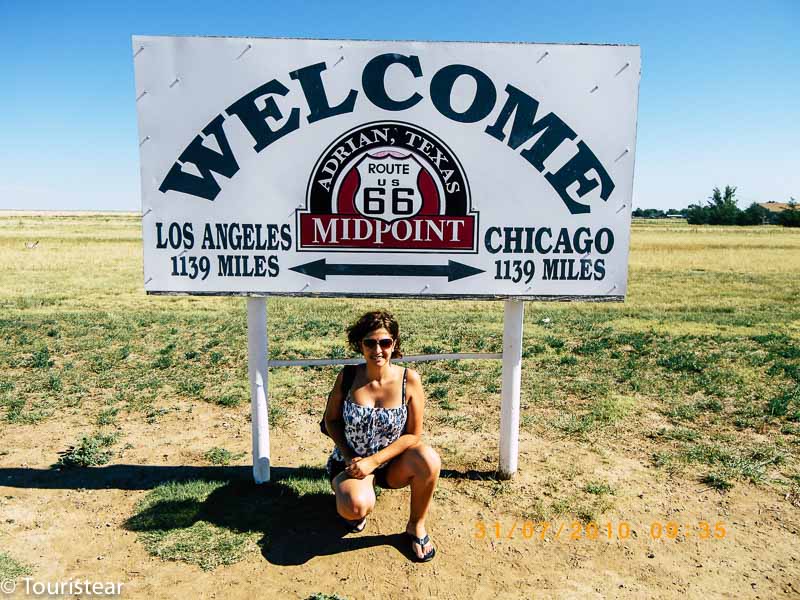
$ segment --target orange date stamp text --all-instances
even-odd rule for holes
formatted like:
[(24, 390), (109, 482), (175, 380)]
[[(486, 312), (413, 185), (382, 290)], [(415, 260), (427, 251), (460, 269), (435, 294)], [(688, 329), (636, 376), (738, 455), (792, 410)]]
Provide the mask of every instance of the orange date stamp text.
[[(544, 521), (516, 520), (509, 522), (476, 520), (474, 524), (473, 535), (475, 539), (508, 540), (516, 539), (546, 541), (613, 540), (626, 540), (632, 537), (633, 528), (628, 521), (593, 523), (586, 523), (579, 521)], [(702, 540), (719, 540), (725, 538), (727, 534), (724, 521), (711, 522), (702, 520), (695, 522), (666, 521), (668, 522), (653, 521), (643, 528), (652, 540), (673, 540), (694, 538)]]

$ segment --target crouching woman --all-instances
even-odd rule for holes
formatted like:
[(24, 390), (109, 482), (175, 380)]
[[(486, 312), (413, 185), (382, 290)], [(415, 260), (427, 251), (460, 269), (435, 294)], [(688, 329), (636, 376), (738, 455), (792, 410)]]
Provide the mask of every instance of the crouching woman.
[(440, 459), (435, 450), (421, 442), (423, 427), (424, 396), (420, 377), (415, 371), (392, 364), (392, 359), (401, 357), (399, 325), (392, 315), (381, 310), (365, 314), (346, 331), (349, 346), (364, 357), (366, 364), (347, 367), (340, 372), (328, 400), (324, 420), (328, 435), (336, 442), (326, 467), (336, 498), (337, 510), (351, 532), (364, 531), (368, 514), (374, 509), (376, 499), (373, 483), (387, 489), (410, 487), (410, 512), (405, 532), (409, 539), (412, 555), (419, 561), (431, 561), (436, 551), (426, 530), (426, 519), (440, 472)]

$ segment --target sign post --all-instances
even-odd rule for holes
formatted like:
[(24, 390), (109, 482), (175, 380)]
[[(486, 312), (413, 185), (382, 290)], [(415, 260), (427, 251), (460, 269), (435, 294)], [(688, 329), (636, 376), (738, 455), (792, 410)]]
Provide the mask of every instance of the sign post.
[(252, 297), (247, 299), (248, 331), (248, 360), (251, 395), (252, 444), (253, 464), (253, 473), (256, 483), (264, 483), (270, 480), (269, 424), (268, 407), (268, 369), (267, 306), (266, 299), (262, 297)]
[(254, 478), (269, 481), (268, 372), (265, 296), (418, 298), (505, 300), (505, 315), (500, 446), (500, 475), (510, 477), (517, 469), (523, 301), (623, 301), (626, 292), (640, 59), (638, 46), (545, 44), (323, 40), (133, 36), (141, 173), (145, 289), (148, 294), (239, 295), (248, 297), (249, 370), (252, 401)]
[(518, 300), (506, 300), (504, 310), (503, 356), (502, 369), (502, 394), (500, 432), (500, 461), (499, 474), (501, 478), (510, 479), (517, 470), (518, 453), (521, 375), (522, 347), (524, 307), (523, 302)]

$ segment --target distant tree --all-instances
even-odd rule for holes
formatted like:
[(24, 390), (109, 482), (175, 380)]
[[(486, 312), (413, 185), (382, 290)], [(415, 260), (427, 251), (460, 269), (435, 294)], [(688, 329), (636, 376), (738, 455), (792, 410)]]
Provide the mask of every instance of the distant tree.
[(712, 195), (709, 199), (709, 206), (710, 210), (709, 223), (717, 225), (732, 225), (737, 223), (740, 210), (737, 205), (735, 197), (736, 187), (726, 186), (724, 192), (720, 192), (719, 188), (714, 188)]
[(686, 217), (689, 224), (700, 225), (709, 224), (709, 216), (710, 212), (707, 207), (696, 204), (690, 204), (686, 210)]
[(800, 207), (795, 199), (792, 197), (788, 203), (789, 207), (778, 214), (778, 224), (788, 227), (800, 227)]
[(715, 187), (705, 206), (694, 204), (690, 205), (686, 211), (687, 220), (691, 224), (732, 225), (739, 223), (740, 215), (743, 212), (738, 208), (735, 196), (737, 187), (726, 186), (724, 192), (720, 191), (719, 187)]
[(737, 223), (740, 225), (761, 225), (770, 221), (770, 211), (754, 202), (746, 209), (740, 212)]
[(662, 210), (658, 209), (648, 209), (636, 208), (632, 213), (633, 217), (650, 219), (657, 218), (662, 218), (666, 215)]

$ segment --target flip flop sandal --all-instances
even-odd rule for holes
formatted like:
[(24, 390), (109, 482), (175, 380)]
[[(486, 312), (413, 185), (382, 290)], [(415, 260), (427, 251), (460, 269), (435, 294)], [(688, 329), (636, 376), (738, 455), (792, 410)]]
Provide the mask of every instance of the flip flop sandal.
[[(430, 551), (421, 558), (417, 554), (412, 548), (412, 553), (413, 559), (417, 562), (427, 562), (433, 559), (436, 553), (436, 548), (432, 547)], [(410, 538), (413, 543), (419, 544), (421, 550), (423, 550), (426, 544), (430, 544), (430, 539), (428, 534), (421, 538), (419, 538), (407, 532), (404, 533)]]
[(349, 533), (359, 533), (363, 531), (366, 526), (367, 518), (365, 517), (360, 521), (356, 521), (356, 522), (345, 519), (341, 516), (340, 518), (348, 532)]

